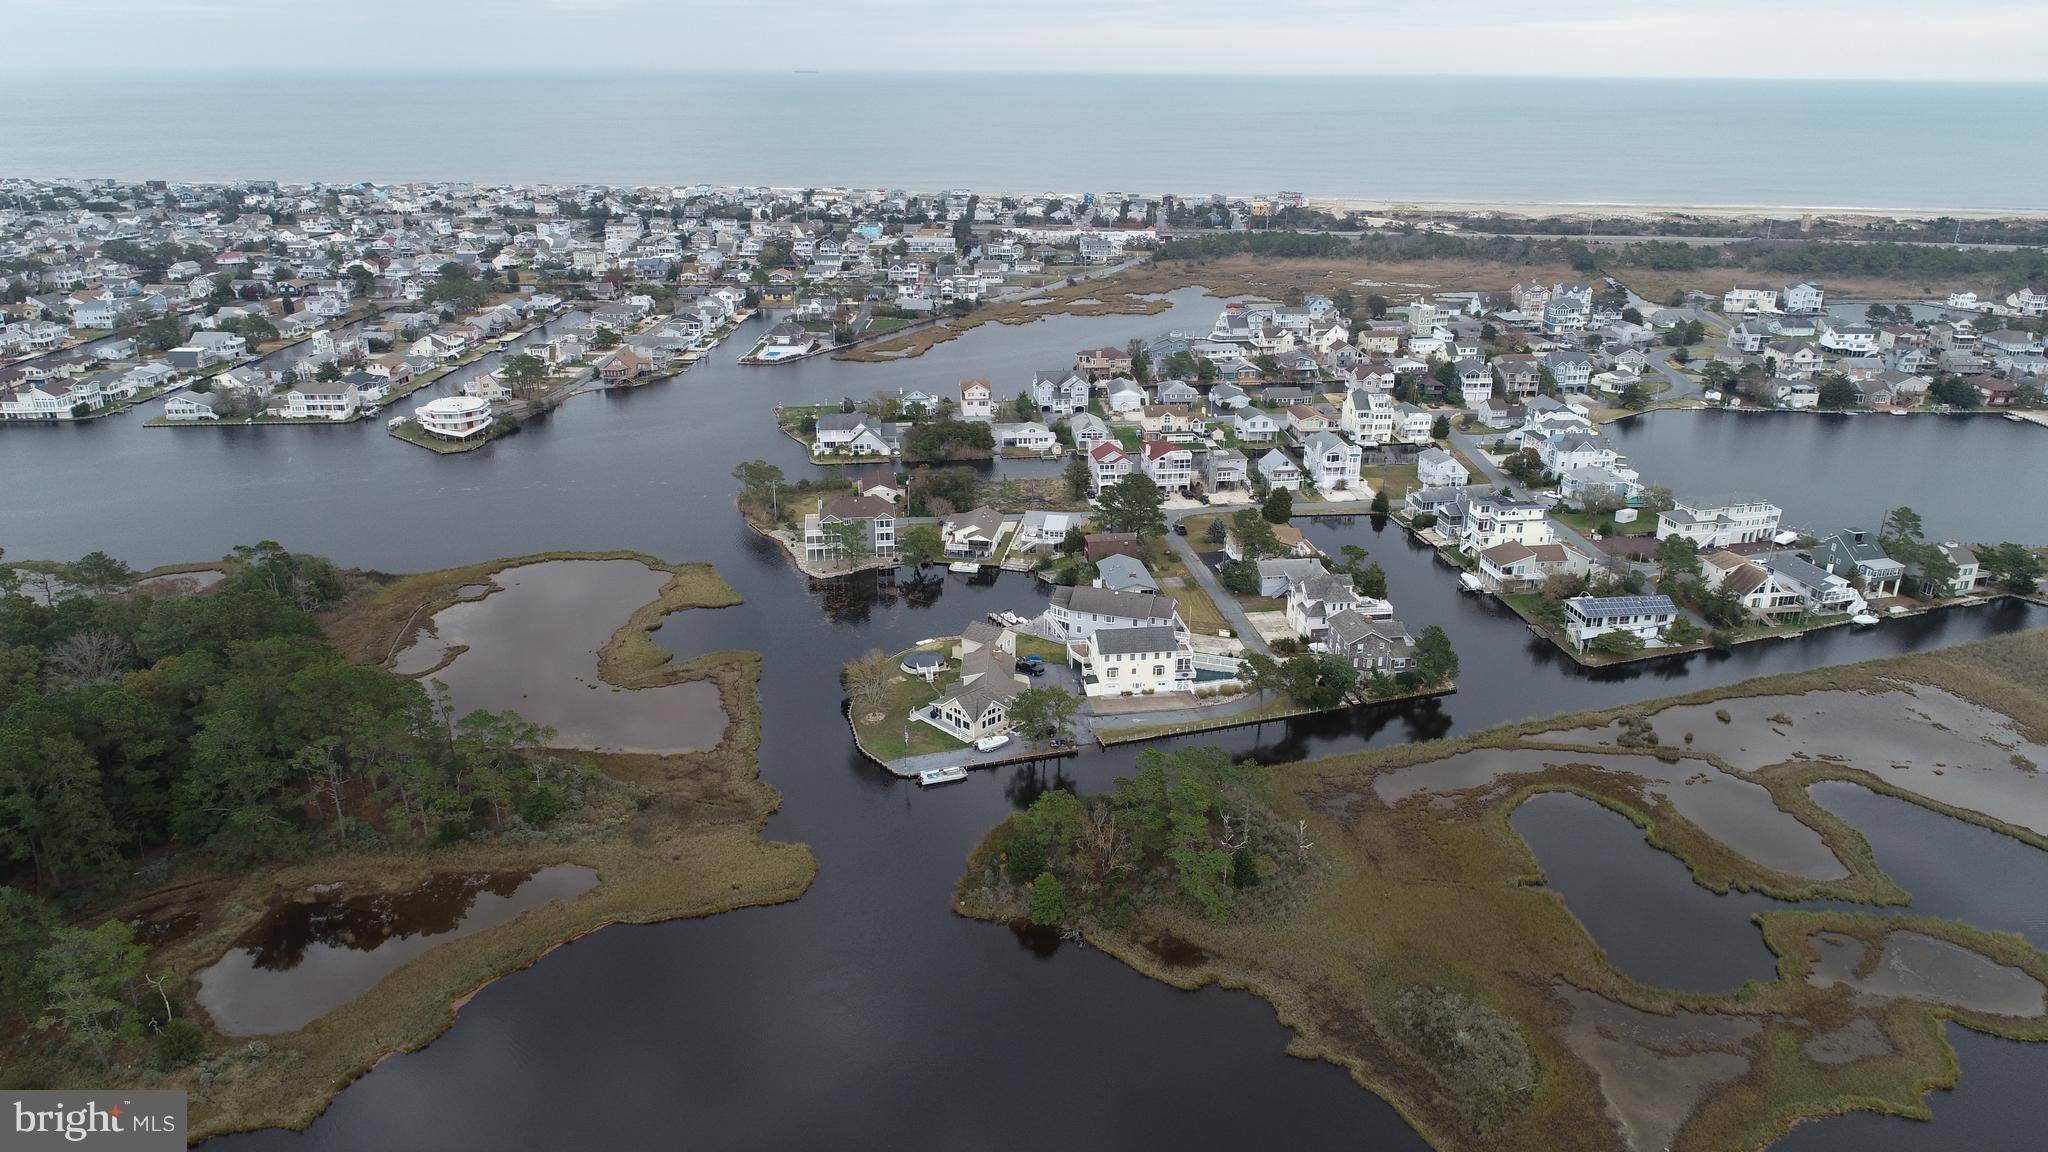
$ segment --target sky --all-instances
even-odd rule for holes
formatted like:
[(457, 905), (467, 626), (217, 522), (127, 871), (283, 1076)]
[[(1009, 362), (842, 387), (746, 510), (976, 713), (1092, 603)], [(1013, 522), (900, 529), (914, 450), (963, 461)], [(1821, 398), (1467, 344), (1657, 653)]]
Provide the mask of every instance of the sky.
[[(0, 0), (10, 67), (361, 72), (956, 71), (1230, 74), (1415, 74), (1781, 78), (2048, 82), (2048, 4), (2037, 0), (1486, 0), (1470, 4), (1402, 0)], [(1797, 113), (1762, 105), (1759, 114)]]

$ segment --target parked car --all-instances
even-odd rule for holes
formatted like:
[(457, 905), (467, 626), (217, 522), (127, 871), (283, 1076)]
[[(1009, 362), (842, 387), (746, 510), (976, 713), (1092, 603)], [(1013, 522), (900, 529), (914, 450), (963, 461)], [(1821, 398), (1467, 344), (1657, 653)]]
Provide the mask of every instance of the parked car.
[(1176, 535), (1182, 536), (1186, 536), (1188, 532), (1187, 526), (1183, 523), (1176, 522), (1173, 526), (1173, 530)]
[(977, 751), (986, 752), (993, 751), (1006, 745), (1010, 739), (1009, 734), (996, 734), (983, 737), (975, 741), (973, 746)]
[(1015, 671), (1032, 676), (1038, 676), (1043, 674), (1045, 667), (1043, 659), (1035, 656), (1018, 658), (1015, 663)]

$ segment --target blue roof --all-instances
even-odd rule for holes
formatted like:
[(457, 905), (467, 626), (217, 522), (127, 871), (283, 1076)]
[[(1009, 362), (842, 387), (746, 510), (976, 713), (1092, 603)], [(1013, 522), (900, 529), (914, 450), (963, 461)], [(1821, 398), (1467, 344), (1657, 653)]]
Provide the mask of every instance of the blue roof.
[(1576, 597), (1572, 600), (1580, 605), (1582, 613), (1604, 615), (1676, 613), (1676, 606), (1670, 597), (1662, 595), (1595, 597), (1587, 596)]

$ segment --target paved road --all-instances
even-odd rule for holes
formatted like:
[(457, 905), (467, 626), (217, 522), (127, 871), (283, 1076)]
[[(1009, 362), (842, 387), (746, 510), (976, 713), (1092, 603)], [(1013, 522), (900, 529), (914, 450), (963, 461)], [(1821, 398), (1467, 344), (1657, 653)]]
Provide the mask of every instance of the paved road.
[[(1499, 470), (1480, 447), (1481, 441), (1475, 435), (1453, 429), (1451, 441), (1463, 450), (1464, 455), (1479, 472), (1486, 482), (1496, 486), (1519, 490), (1522, 486)], [(1596, 558), (1606, 555), (1597, 545), (1566, 524), (1552, 518), (1550, 522), (1558, 536)]]

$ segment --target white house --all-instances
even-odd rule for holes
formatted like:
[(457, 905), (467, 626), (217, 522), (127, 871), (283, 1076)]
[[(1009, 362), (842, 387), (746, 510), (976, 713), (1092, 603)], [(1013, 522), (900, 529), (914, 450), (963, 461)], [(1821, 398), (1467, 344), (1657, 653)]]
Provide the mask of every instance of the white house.
[(414, 410), (414, 419), (424, 431), (446, 439), (467, 439), (483, 433), (492, 425), (494, 418), (487, 402), (477, 397), (451, 396), (430, 400)]
[(1669, 597), (1661, 595), (1607, 597), (1579, 596), (1565, 600), (1565, 630), (1567, 638), (1574, 647), (1583, 650), (1598, 636), (1613, 632), (1624, 632), (1636, 637), (1647, 645), (1658, 643), (1664, 630), (1677, 619), (1677, 607)]
[(1116, 443), (1112, 441), (1098, 444), (1087, 453), (1095, 491), (1099, 492), (1131, 473), (1134, 466), (1130, 456)]
[(1382, 393), (1360, 389), (1351, 389), (1346, 393), (1340, 413), (1339, 427), (1361, 444), (1384, 444), (1395, 437), (1396, 414), (1392, 402)]
[(1362, 449), (1333, 433), (1324, 431), (1311, 434), (1304, 442), (1302, 448), (1305, 471), (1314, 487), (1323, 492), (1349, 491), (1361, 486)]
[(1163, 626), (1185, 633), (1186, 627), (1179, 616), (1177, 603), (1170, 598), (1154, 593), (1121, 591), (1083, 586), (1062, 586), (1055, 589), (1041, 620), (1051, 638), (1064, 642), (1093, 636), (1098, 629), (1143, 626)]
[(1068, 658), (1078, 671), (1086, 694), (1091, 697), (1143, 695), (1192, 691), (1195, 680), (1192, 649), (1186, 634), (1169, 625), (1098, 627), (1090, 636), (1067, 641)]
[(1143, 472), (1152, 479), (1163, 492), (1185, 494), (1192, 484), (1194, 464), (1193, 452), (1185, 445), (1167, 440), (1148, 440), (1143, 443), (1140, 459)]
[(963, 380), (960, 385), (961, 397), (960, 419), (970, 421), (991, 421), (993, 417), (993, 393), (989, 382), (984, 379)]
[(1745, 498), (1710, 502), (1674, 501), (1673, 508), (1659, 514), (1655, 538), (1660, 540), (1676, 535), (1684, 537), (1703, 549), (1770, 540), (1779, 531), (1782, 509), (1765, 501)]
[(1802, 282), (1785, 286), (1782, 295), (1783, 307), (1786, 312), (1798, 314), (1816, 314), (1825, 310), (1825, 294), (1822, 286), (1814, 282)]
[(1430, 447), (1417, 456), (1418, 482), (1424, 487), (1462, 487), (1470, 482), (1470, 470), (1449, 452), (1439, 447)]
[(1271, 488), (1297, 491), (1302, 487), (1303, 475), (1301, 468), (1277, 447), (1269, 450), (1258, 459), (1257, 468)]

